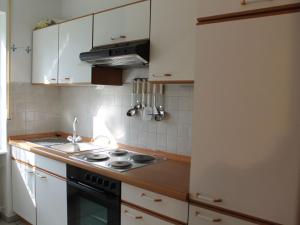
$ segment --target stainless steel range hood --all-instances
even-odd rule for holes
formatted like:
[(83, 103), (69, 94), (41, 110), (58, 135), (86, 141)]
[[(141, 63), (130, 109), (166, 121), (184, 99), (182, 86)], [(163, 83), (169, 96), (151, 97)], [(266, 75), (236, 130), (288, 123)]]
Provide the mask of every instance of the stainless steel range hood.
[(148, 40), (140, 40), (138, 41), (129, 42), (94, 48), (89, 51), (90, 52), (85, 52), (80, 54), (80, 59), (93, 65), (105, 67), (118, 67), (123, 68), (132, 67), (136, 67), (148, 65), (149, 61), (149, 57), (150, 41)]

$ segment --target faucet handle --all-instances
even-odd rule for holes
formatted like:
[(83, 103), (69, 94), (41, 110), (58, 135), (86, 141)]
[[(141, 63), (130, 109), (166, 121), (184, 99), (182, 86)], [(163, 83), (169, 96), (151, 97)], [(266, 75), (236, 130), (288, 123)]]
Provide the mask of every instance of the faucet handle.
[(68, 136), (67, 139), (68, 141), (73, 142), (73, 137), (72, 136)]
[(75, 139), (75, 142), (80, 142), (82, 140), (81, 136), (77, 136)]

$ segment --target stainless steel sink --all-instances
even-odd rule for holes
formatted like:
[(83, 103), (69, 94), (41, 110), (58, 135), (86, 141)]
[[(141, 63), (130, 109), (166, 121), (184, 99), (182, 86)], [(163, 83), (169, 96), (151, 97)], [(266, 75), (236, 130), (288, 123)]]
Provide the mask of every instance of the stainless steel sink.
[(70, 143), (67, 139), (61, 138), (42, 138), (40, 139), (35, 139), (29, 140), (29, 142), (46, 147), (50, 149), (54, 149), (54, 150), (70, 154), (70, 153), (74, 153), (78, 152), (94, 150), (104, 149), (103, 147), (96, 145), (92, 143), (83, 142), (75, 143), (76, 144)]

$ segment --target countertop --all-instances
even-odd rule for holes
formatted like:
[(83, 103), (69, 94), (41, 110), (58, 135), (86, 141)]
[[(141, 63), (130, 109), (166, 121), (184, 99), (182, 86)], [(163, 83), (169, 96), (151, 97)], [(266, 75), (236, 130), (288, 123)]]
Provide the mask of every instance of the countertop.
[[(70, 158), (68, 154), (57, 151), (28, 142), (30, 139), (46, 137), (64, 136), (63, 133), (48, 133), (46, 134), (15, 136), (9, 138), (9, 144), (40, 155), (49, 158), (59, 161), (99, 174), (110, 177), (129, 184), (171, 197), (183, 201), (188, 201), (190, 167), (189, 158), (184, 156), (180, 156), (159, 151), (153, 151), (155, 154), (169, 158), (168, 160), (155, 164), (148, 165), (144, 167), (120, 173), (104, 168), (97, 167), (90, 164), (73, 159)], [(136, 148), (131, 146), (122, 145), (119, 147), (124, 147), (132, 151), (145, 153), (149, 153), (152, 151), (147, 149)]]

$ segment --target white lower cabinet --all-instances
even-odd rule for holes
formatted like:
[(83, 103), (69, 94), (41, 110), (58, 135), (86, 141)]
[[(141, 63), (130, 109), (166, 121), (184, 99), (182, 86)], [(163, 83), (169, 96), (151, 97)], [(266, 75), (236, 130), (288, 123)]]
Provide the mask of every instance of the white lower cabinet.
[(37, 216), (37, 225), (67, 225), (67, 188), (66, 181), (40, 171), (36, 171), (36, 194)]
[(214, 224), (225, 225), (254, 225), (254, 223), (252, 223), (232, 217), (228, 216), (209, 210), (198, 207), (191, 205), (189, 211), (189, 221), (188, 225), (210, 225)]
[(132, 208), (122, 204), (121, 209), (121, 225), (172, 225), (175, 223), (171, 223), (153, 216), (146, 213)]
[(33, 225), (36, 225), (36, 211), (35, 188), (35, 181), (34, 168), (18, 162), (12, 159), (12, 188), (13, 194), (12, 198), (13, 202), (13, 210), (24, 219)]

